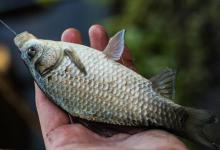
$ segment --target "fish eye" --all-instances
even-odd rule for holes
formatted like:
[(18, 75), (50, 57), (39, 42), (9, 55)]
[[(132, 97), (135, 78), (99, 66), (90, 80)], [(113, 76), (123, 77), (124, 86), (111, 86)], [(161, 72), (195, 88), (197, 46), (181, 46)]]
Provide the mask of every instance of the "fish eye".
[(28, 56), (32, 59), (36, 54), (36, 48), (33, 47), (29, 47), (27, 51)]

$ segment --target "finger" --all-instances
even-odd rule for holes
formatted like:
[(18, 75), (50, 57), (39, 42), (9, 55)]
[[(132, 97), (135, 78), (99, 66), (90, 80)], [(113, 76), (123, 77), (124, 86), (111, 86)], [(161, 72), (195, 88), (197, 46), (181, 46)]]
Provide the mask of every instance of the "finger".
[(82, 38), (80, 33), (77, 29), (71, 28), (67, 29), (63, 32), (63, 33), (61, 37), (61, 40), (67, 42), (75, 43), (80, 44), (82, 43)]
[[(104, 50), (108, 43), (109, 39), (109, 36), (108, 38), (107, 32), (103, 26), (99, 25), (95, 25), (91, 26), (89, 30), (90, 44), (91, 47), (99, 50)], [(127, 47), (125, 45), (125, 49), (123, 55), (122, 53), (122, 57), (119, 61), (119, 62), (127, 67), (132, 69), (135, 70), (132, 60), (132, 58), (130, 53)]]
[(90, 45), (91, 47), (96, 49), (99, 50), (104, 50), (108, 43), (109, 38), (108, 37), (107, 33), (104, 27), (100, 25), (94, 25), (90, 27), (89, 31)]
[(68, 117), (64, 111), (63, 111), (54, 104), (51, 102), (49, 100), (42, 92), (36, 84), (35, 85), (35, 94), (37, 111), (39, 116), (40, 123), (43, 136), (46, 146), (48, 142), (47, 135), (47, 134), (58, 127), (69, 123), (69, 121)]
[(123, 53), (122, 56), (118, 62), (135, 71), (136, 71), (136, 70), (133, 63), (131, 55), (128, 48), (127, 47), (126, 45)]

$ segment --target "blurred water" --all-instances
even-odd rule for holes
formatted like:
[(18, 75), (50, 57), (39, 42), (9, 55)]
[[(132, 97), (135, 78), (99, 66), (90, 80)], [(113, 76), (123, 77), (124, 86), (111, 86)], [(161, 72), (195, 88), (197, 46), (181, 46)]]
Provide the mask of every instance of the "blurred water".
[[(48, 8), (42, 8), (34, 7), (30, 9), (28, 8), (21, 9), (18, 11), (6, 13), (3, 13), (0, 17), (12, 27), (17, 33), (27, 31), (35, 35), (40, 38), (56, 40), (60, 40), (61, 33), (68, 27), (74, 27), (80, 30), (82, 34), (84, 40), (87, 45), (88, 43), (88, 28), (93, 24), (102, 22), (100, 21), (108, 15), (108, 9), (102, 5), (92, 2), (84, 0), (75, 0), (73, 1), (66, 1), (50, 7)], [(21, 60), (17, 49), (13, 43), (13, 35), (0, 24), (0, 43), (5, 43), (9, 46), (12, 57), (12, 63), (10, 73), (11, 79), (16, 86), (20, 87), (20, 91), (27, 101), (28, 104), (34, 112), (36, 111), (34, 99), (34, 95), (33, 80), (24, 64)], [(36, 150), (45, 149), (40, 135), (38, 135), (32, 131), (28, 131), (31, 138), (31, 143), (29, 149)], [(23, 1), (24, 5), (27, 3), (30, 4), (30, 1)], [(22, 140), (22, 135), (20, 135)]]

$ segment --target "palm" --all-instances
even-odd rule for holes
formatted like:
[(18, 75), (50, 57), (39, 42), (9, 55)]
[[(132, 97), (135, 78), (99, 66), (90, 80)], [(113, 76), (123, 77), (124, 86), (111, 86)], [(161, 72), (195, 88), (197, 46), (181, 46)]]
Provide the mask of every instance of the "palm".
[(130, 150), (134, 149), (149, 150), (168, 150), (172, 149), (181, 150), (186, 150), (185, 146), (176, 138), (172, 135), (163, 131), (155, 130), (142, 132), (134, 135), (121, 134), (117, 134), (112, 137), (108, 138), (102, 137), (92, 132), (81, 125), (77, 124), (73, 124), (71, 125), (65, 125), (58, 128), (52, 132), (51, 132), (47, 135), (47, 139), (50, 143), (48, 149), (71, 150), (74, 148), (74, 150), (80, 149), (81, 150), (99, 150), (97, 149), (104, 150)]
[[(142, 132), (132, 135), (120, 133), (108, 138), (106, 137), (100, 136), (79, 124), (69, 124), (69, 119), (65, 112), (61, 110), (47, 99), (36, 85), (36, 102), (40, 121), (43, 135), (45, 143), (47, 149), (54, 150), (78, 150), (76, 149), (84, 150), (82, 149), (89, 150), (119, 150), (117, 149), (124, 150), (140, 149), (147, 150), (169, 150), (167, 149), (185, 150), (187, 149), (182, 142), (178, 140), (175, 136), (166, 132), (158, 130), (153, 130)], [(108, 42), (108, 37), (106, 32), (103, 26), (95, 25), (91, 27), (89, 32), (91, 47), (95, 48), (99, 50), (103, 50)], [(64, 32), (62, 36), (62, 40), (68, 42), (72, 42), (81, 44), (82, 42), (80, 32), (74, 29), (69, 29)], [(125, 66), (132, 68), (132, 63), (130, 55), (127, 48), (123, 55), (123, 61), (121, 60)]]

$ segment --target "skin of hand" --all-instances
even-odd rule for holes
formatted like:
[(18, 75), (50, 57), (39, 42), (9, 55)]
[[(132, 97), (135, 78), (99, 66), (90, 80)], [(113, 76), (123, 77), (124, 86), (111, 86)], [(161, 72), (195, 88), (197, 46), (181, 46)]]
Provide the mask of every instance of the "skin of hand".
[[(175, 136), (167, 132), (159, 130), (150, 130), (131, 135), (120, 133), (108, 138), (96, 134), (80, 124), (70, 124), (68, 115), (54, 104), (48, 100), (48, 99), (35, 84), (35, 88), (36, 104), (40, 122), (42, 132), (45, 145), (47, 150), (112, 150), (132, 150), (136, 149), (145, 150), (187, 150), (186, 146)], [(106, 46), (108, 42), (109, 38), (105, 29), (100, 25), (92, 25), (89, 30), (90, 46), (94, 48), (99, 50), (103, 50)], [(61, 40), (67, 42), (82, 44), (82, 40), (81, 35), (79, 31), (73, 28), (69, 28), (63, 32)], [(131, 57), (127, 48), (126, 47), (121, 61), (126, 66), (133, 69)]]

